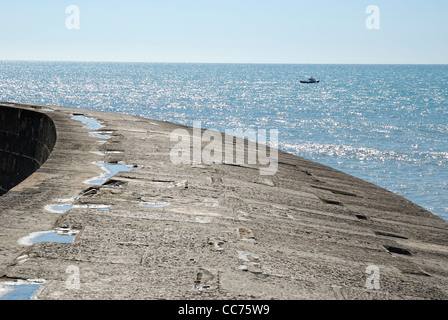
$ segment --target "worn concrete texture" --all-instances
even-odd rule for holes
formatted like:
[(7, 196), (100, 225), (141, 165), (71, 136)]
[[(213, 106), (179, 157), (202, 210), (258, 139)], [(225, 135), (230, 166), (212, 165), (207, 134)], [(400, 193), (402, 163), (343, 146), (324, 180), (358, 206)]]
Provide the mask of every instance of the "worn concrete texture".
[[(54, 121), (58, 137), (51, 156), (34, 174), (0, 198), (0, 274), (2, 281), (37, 279), (46, 280), (33, 299), (333, 299), (448, 299), (448, 223), (409, 201), (379, 187), (320, 164), (279, 151), (279, 169), (274, 176), (261, 176), (258, 165), (212, 164), (173, 164), (169, 154), (176, 142), (169, 141), (172, 131), (179, 128), (192, 129), (169, 123), (127, 115), (51, 106), (36, 106), (1, 103), (12, 108), (22, 108), (46, 114)], [(41, 242), (30, 245), (19, 240), (33, 232), (48, 231), (58, 229), (78, 232), (73, 243)], [(122, 163), (135, 170), (119, 173), (101, 184), (87, 184), (87, 180), (100, 176), (104, 171), (95, 162)], [(89, 129), (73, 118), (74, 113), (96, 118), (105, 126), (98, 130)], [(54, 204), (74, 205), (65, 213), (47, 209)], [(73, 270), (79, 271), (79, 285), (73, 285)], [(92, 136), (93, 130), (104, 135)]]

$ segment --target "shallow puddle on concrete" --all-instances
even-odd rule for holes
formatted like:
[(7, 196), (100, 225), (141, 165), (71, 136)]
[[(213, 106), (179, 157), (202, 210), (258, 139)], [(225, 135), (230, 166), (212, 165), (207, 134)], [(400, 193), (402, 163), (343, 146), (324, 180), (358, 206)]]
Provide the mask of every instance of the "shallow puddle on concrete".
[(33, 243), (43, 242), (47, 242), (66, 243), (73, 243), (74, 239), (77, 235), (62, 235), (56, 232), (49, 232), (51, 233), (44, 234), (36, 238), (35, 239)]
[(85, 116), (81, 115), (74, 115), (73, 118), (74, 119), (78, 121), (80, 121), (86, 124), (85, 128), (89, 129), (90, 130), (97, 130), (102, 128), (105, 126), (102, 126), (98, 120), (94, 118), (89, 118)]
[(91, 135), (94, 137), (102, 139), (110, 139), (112, 135), (108, 134), (109, 132), (102, 133), (94, 132), (90, 132), (90, 136)]
[(17, 281), (0, 282), (0, 300), (30, 300), (36, 293), (44, 282), (44, 280), (19, 280)]
[(69, 211), (74, 207), (73, 203), (79, 199), (79, 197), (76, 197), (72, 198), (68, 198), (64, 199), (58, 198), (59, 199), (54, 199), (54, 202), (58, 204), (50, 204), (45, 206), (44, 209), (47, 211), (55, 213), (61, 214), (65, 213)]
[(94, 209), (102, 211), (110, 211), (110, 207), (106, 206), (102, 206), (104, 207), (95, 207)]
[[(79, 205), (69, 204), (54, 204), (50, 205), (47, 205), (43, 208), (47, 211), (55, 213), (62, 214), (67, 212), (73, 209), (85, 209), (106, 210), (110, 210), (110, 206), (101, 204), (83, 204)], [(77, 200), (78, 199), (72, 199), (73, 202)]]
[(56, 230), (51, 231), (35, 232), (28, 235), (18, 240), (18, 243), (25, 246), (29, 246), (40, 242), (44, 242), (67, 243), (73, 243), (74, 239), (78, 235), (79, 231), (67, 229), (68, 228), (61, 228)]
[(105, 172), (104, 174), (98, 177), (85, 181), (85, 183), (89, 184), (100, 185), (104, 184), (106, 181), (120, 172), (128, 172), (133, 170), (136, 168), (131, 168), (123, 164), (107, 164), (103, 162), (97, 162), (93, 163), (101, 167)]
[(72, 209), (74, 205), (68, 204), (64, 205), (49, 205), (45, 206), (45, 210), (50, 211), (48, 212), (59, 213), (65, 213)]

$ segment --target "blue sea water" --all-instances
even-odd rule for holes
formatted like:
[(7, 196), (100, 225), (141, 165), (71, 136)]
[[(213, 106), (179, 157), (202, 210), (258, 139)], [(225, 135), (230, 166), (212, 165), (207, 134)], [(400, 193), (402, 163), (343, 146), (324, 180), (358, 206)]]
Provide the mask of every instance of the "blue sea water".
[[(202, 121), (202, 128), (227, 129), (279, 129), (280, 149), (330, 166), (357, 177), (372, 182), (407, 198), (448, 221), (448, 65), (272, 65), (228, 64), (75, 63), (65, 62), (26, 62), (0, 61), (0, 100), (8, 101), (60, 105), (70, 107), (125, 113), (193, 126), (193, 121)], [(322, 82), (318, 84), (300, 84), (298, 79), (313, 76)]]

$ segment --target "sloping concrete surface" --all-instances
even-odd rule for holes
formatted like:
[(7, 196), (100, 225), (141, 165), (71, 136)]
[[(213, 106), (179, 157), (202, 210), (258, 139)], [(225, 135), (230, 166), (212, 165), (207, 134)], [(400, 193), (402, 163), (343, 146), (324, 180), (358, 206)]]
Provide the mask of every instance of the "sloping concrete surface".
[[(192, 129), (175, 124), (127, 115), (52, 106), (36, 106), (1, 103), (7, 106), (43, 112), (53, 119), (58, 135), (54, 151), (38, 171), (0, 198), (0, 275), (3, 281), (34, 279), (46, 280), (33, 299), (332, 299), (448, 299), (448, 223), (409, 201), (379, 187), (320, 164), (279, 151), (279, 170), (274, 176), (262, 176), (255, 165), (204, 164), (174, 165), (170, 159), (170, 152), (176, 143), (170, 141), (171, 132), (177, 128)], [(58, 228), (79, 232), (73, 243), (41, 242), (30, 245), (19, 244), (19, 240), (34, 232), (50, 231)], [(85, 181), (100, 176), (104, 171), (96, 162), (127, 165), (132, 171), (120, 172), (101, 185), (90, 185)], [(73, 118), (74, 113), (97, 119), (104, 127), (98, 130), (90, 130)], [(72, 209), (63, 213), (47, 209), (52, 205), (71, 205)], [(73, 281), (74, 269), (79, 271), (79, 286), (73, 286)], [(91, 135), (92, 131), (110, 135), (110, 140)], [(370, 273), (371, 266), (380, 273)]]

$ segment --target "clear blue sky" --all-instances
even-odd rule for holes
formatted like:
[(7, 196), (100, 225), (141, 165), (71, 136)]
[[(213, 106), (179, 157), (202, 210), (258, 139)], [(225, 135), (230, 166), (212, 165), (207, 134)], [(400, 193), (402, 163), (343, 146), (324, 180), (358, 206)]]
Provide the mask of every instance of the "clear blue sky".
[[(1, 17), (0, 22), (0, 60), (130, 61), (166, 62), (297, 63), (448, 63), (448, 0), (305, 0), (129, 0), (125, 1), (83, 0), (0, 0)], [(377, 5), (380, 10), (380, 30), (368, 30), (364, 24), (368, 16), (365, 12), (368, 5)], [(65, 11), (68, 5), (77, 5), (80, 10), (80, 30), (68, 30), (65, 23), (68, 16)]]

